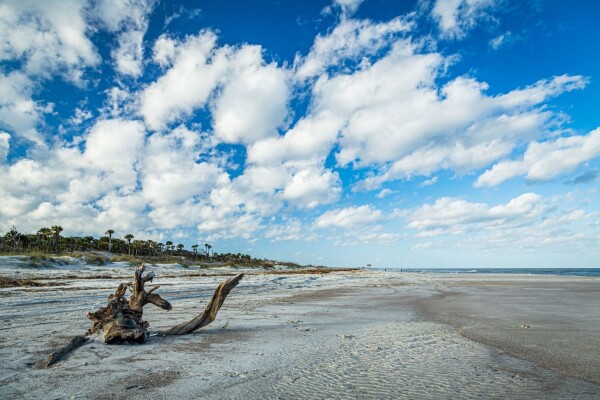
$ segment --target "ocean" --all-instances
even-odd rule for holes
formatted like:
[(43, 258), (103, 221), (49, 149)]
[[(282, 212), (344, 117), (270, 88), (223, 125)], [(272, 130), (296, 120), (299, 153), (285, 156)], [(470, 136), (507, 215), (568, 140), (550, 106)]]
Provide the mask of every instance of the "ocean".
[[(546, 275), (588, 276), (595, 277), (600, 276), (600, 268), (481, 268), (477, 269), (467, 268), (435, 268), (429, 269), (407, 268), (402, 268), (401, 271), (406, 272), (439, 273), (450, 273), (461, 274), (466, 273), (495, 274), (523, 274)], [(393, 271), (398, 269), (387, 268), (386, 271)], [(374, 268), (380, 270), (385, 270), (382, 268)]]

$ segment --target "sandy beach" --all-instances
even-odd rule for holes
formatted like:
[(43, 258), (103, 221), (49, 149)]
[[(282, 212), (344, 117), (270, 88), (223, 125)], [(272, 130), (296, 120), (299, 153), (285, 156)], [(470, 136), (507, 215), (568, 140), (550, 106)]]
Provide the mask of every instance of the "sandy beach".
[[(450, 274), (426, 274), (359, 270), (318, 274), (289, 274), (247, 269), (245, 278), (227, 299), (215, 322), (195, 334), (177, 337), (150, 337), (146, 345), (106, 346), (97, 335), (65, 361), (48, 369), (37, 369), (31, 365), (90, 326), (84, 314), (105, 304), (106, 296), (131, 274), (134, 268), (124, 265), (24, 269), (5, 260), (0, 275), (33, 279), (53, 286), (0, 288), (1, 309), (0, 344), (0, 398), (54, 398), (123, 399), (141, 395), (153, 399), (187, 398), (229, 399), (250, 398), (338, 398), (342, 399), (451, 398), (505, 398), (590, 399), (600, 397), (600, 278), (521, 275)], [(170, 313), (147, 305), (144, 314), (151, 331), (166, 328), (192, 317), (204, 307), (218, 283), (239, 269), (204, 270), (208, 276), (201, 276), (191, 268), (164, 265), (148, 267), (155, 272), (160, 294), (174, 305)]]

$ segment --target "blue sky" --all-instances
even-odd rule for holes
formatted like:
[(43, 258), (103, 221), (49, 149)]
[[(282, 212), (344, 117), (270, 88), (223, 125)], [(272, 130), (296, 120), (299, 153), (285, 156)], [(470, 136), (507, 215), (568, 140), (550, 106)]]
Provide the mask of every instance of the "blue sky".
[(245, 252), (260, 257), (334, 266), (431, 267), (598, 267), (600, 228), (600, 41), (600, 6), (593, 2), (478, 0), (393, 1), (389, 0), (279, 1), (159, 1), (147, 0), (47, 1), (1, 0), (0, 13), (0, 229), (33, 233), (43, 226), (62, 225), (67, 235), (101, 235), (110, 227), (121, 237), (130, 232), (138, 239), (170, 240), (187, 245), (209, 242), (217, 252)]

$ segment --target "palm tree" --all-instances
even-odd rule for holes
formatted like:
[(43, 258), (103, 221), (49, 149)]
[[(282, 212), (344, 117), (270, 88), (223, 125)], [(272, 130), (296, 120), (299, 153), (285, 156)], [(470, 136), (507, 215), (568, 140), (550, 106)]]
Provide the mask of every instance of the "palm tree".
[(146, 242), (150, 253), (150, 255), (155, 256), (157, 251), (158, 243), (155, 242), (151, 240), (149, 240)]
[(46, 240), (52, 237), (52, 231), (50, 228), (44, 227), (38, 230), (37, 234), (40, 238), (43, 248), (42, 246), (43, 251), (48, 251), (48, 247), (46, 246), (49, 244)]
[(6, 233), (5, 238), (9, 239), (12, 243), (12, 249), (16, 248), (21, 236), (21, 235), (17, 230), (15, 226), (13, 226), (10, 231)]
[(64, 229), (60, 226), (52, 226), (51, 230), (52, 230), (53, 235), (54, 239), (54, 249), (57, 254), (58, 252), (58, 245), (60, 234), (63, 230)]
[(131, 234), (128, 234), (123, 237), (127, 240), (128, 244), (128, 254), (131, 255), (131, 240), (135, 237)]
[(193, 250), (194, 254), (194, 258), (198, 257), (197, 256), (197, 251), (199, 246), (196, 244), (194, 245), (191, 246), (191, 247)]
[(87, 236), (85, 237), (86, 245), (87, 249), (91, 250), (93, 248), (95, 239), (94, 238), (93, 236)]
[(43, 251), (45, 234), (44, 233), (41, 228), (36, 234), (38, 238), (37, 243), (38, 241), (38, 248), (41, 253)]
[(169, 252), (171, 249), (173, 245), (173, 242), (171, 241), (167, 241), (165, 244), (167, 252)]
[(109, 252), (112, 252), (112, 234), (116, 233), (115, 232), (114, 230), (110, 229), (106, 231), (105, 234), (107, 234), (109, 238)]
[(144, 241), (140, 240), (134, 240), (132, 244), (133, 244), (133, 255), (136, 256), (139, 254), (142, 249), (144, 245)]
[(177, 247), (178, 252), (181, 252), (183, 250), (184, 246), (183, 244), (178, 244)]

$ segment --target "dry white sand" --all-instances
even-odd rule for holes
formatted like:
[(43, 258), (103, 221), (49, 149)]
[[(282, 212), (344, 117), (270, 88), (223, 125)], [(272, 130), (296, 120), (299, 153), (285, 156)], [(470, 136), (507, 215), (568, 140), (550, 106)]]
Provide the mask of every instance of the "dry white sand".
[[(0, 269), (1, 276), (44, 277), (60, 286), (0, 289), (1, 312), (0, 339), (0, 398), (130, 398), (137, 395), (155, 399), (186, 398), (230, 399), (313, 398), (367, 399), (428, 398), (600, 398), (600, 387), (594, 381), (560, 365), (545, 365), (522, 348), (520, 353), (504, 343), (462, 332), (476, 327), (483, 332), (505, 328), (509, 337), (515, 332), (535, 337), (547, 320), (568, 344), (569, 331), (584, 332), (598, 322), (598, 295), (600, 280), (592, 278), (551, 278), (550, 290), (567, 282), (560, 297), (574, 300), (571, 308), (547, 304), (549, 296), (536, 303), (534, 295), (526, 301), (537, 310), (532, 314), (515, 316), (513, 311), (497, 306), (502, 301), (510, 305), (510, 293), (497, 288), (509, 287), (516, 291), (542, 289), (548, 285), (548, 277), (479, 277), (362, 271), (319, 275), (248, 275), (229, 296), (214, 323), (195, 334), (178, 337), (151, 337), (146, 345), (106, 346), (96, 337), (63, 362), (47, 370), (34, 369), (30, 365), (90, 326), (84, 314), (105, 304), (106, 296), (115, 290), (119, 279), (80, 279), (104, 274), (128, 277), (134, 270), (124, 266), (45, 269), (18, 269), (14, 260), (2, 259)], [(170, 313), (146, 305), (144, 316), (155, 331), (191, 318), (203, 308), (223, 276), (199, 277), (186, 276), (193, 270), (170, 266), (155, 267), (157, 291), (175, 307)], [(585, 343), (595, 345), (588, 366), (600, 371), (598, 333)], [(548, 352), (568, 361), (569, 356), (549, 348)], [(579, 288), (584, 288), (592, 297), (576, 297)], [(487, 293), (496, 307), (484, 305)], [(581, 318), (567, 319), (577, 309)], [(555, 336), (545, 331), (544, 341)], [(568, 325), (553, 323), (562, 318)], [(497, 281), (512, 278), (501, 286)], [(528, 330), (518, 325), (530, 323)], [(538, 321), (528, 318), (539, 314)]]

